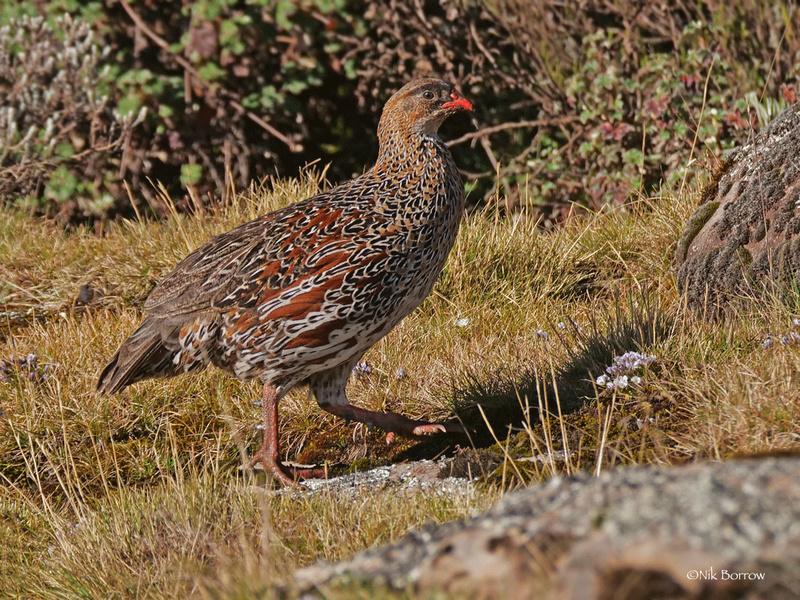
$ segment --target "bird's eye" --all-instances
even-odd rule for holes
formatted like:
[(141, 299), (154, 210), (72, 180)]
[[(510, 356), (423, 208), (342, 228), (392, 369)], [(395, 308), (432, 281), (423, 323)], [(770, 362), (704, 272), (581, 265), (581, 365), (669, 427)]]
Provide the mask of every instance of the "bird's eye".
[(434, 96), (433, 92), (429, 91), (424, 91), (422, 95), (424, 99), (429, 100), (431, 100), (435, 97)]

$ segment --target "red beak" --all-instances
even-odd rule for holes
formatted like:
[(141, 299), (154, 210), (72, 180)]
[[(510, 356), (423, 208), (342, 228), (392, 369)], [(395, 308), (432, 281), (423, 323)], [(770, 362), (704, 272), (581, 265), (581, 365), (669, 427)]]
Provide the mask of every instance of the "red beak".
[(472, 111), (473, 107), (469, 100), (468, 100), (459, 93), (459, 92), (455, 91), (451, 93), (452, 101), (446, 103), (442, 105), (442, 108), (455, 108), (468, 111)]

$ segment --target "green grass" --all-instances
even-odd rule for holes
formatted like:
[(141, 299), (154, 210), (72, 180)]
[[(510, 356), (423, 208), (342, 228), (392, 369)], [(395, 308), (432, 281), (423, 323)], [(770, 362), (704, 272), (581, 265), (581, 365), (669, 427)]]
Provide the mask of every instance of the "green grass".
[[(592, 472), (630, 463), (668, 464), (797, 449), (800, 444), (800, 345), (760, 346), (765, 336), (794, 330), (792, 308), (778, 302), (752, 301), (729, 321), (706, 321), (683, 310), (675, 284), (672, 260), (675, 244), (695, 203), (693, 195), (668, 193), (595, 216), (571, 219), (558, 229), (542, 233), (524, 214), (509, 219), (482, 212), (467, 217), (445, 271), (429, 300), (366, 355), (373, 373), (350, 381), (350, 400), (367, 408), (396, 410), (415, 417), (443, 418), (455, 411), (476, 429), (475, 442), (490, 444), (502, 463), (472, 499), (399, 495), (390, 489), (355, 502), (330, 495), (293, 496), (265, 493), (263, 480), (241, 473), (242, 452), (255, 450), (259, 388), (214, 370), (171, 380), (142, 382), (113, 397), (98, 397), (93, 391), (100, 368), (141, 319), (141, 305), (150, 290), (184, 255), (214, 234), (317, 190), (320, 178), (311, 174), (300, 181), (279, 181), (274, 191), (252, 190), (232, 205), (160, 223), (125, 222), (106, 225), (101, 233), (83, 229), (71, 232), (13, 213), (0, 213), (0, 358), (37, 354), (39, 371), (52, 362), (59, 366), (52, 377), (38, 382), (13, 374), (0, 384), (0, 588), (7, 598), (275, 598), (292, 585), (291, 571), (320, 559), (336, 561), (372, 545), (392, 540), (423, 523), (461, 518), (491, 504), (509, 487), (580, 469)], [(281, 403), (282, 436), (285, 458), (341, 465), (389, 463), (416, 452), (406, 443), (386, 448), (377, 432), (335, 421), (299, 388)], [(629, 349), (656, 355), (640, 386), (613, 393), (591, 384), (617, 356)], [(97, 292), (87, 307), (76, 301), (82, 285)], [(362, 589), (354, 597), (372, 597)]]

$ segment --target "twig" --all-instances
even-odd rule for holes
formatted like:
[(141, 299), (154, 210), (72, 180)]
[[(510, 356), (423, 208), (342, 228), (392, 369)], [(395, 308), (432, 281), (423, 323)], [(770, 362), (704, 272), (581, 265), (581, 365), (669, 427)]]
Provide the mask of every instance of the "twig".
[(577, 121), (580, 117), (573, 115), (562, 116), (551, 119), (539, 119), (515, 122), (509, 122), (481, 129), (477, 131), (468, 133), (447, 143), (448, 148), (476, 138), (480, 138), (502, 131), (510, 129), (539, 127), (548, 126), (562, 125)]
[(486, 137), (481, 137), (480, 142), (495, 171), (498, 175), (500, 170), (499, 164), (496, 158)]
[[(120, 0), (120, 4), (141, 31), (156, 44), (171, 55), (181, 67), (194, 77), (196, 81), (210, 91), (210, 86), (199, 74), (197, 70), (187, 61), (182, 57), (174, 53), (167, 42), (152, 30), (130, 6), (126, 0)], [(292, 152), (297, 151), (297, 144), (288, 137), (272, 126), (259, 116), (248, 110), (233, 98), (231, 92), (223, 88), (221, 89), (228, 95), (231, 106), (287, 145)]]
[(489, 61), (491, 65), (496, 67), (496, 62), (489, 52), (480, 40), (476, 30), (474, 21), (470, 20), (469, 26), (469, 30), (474, 42), (479, 49), (482, 53)]
[(496, 158), (491, 148), (491, 144), (486, 136), (480, 138), (480, 143), (483, 148), (495, 171), (496, 176), (493, 191), (497, 190), (499, 200), (499, 186), (501, 182), (505, 190), (506, 198), (511, 197), (511, 192), (506, 178), (501, 176), (502, 171), (499, 162)]

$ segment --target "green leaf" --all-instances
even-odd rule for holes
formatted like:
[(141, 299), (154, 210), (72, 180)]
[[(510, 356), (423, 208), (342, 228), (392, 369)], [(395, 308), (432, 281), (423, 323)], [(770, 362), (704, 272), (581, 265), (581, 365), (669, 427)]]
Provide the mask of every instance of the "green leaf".
[(57, 202), (63, 202), (73, 197), (78, 187), (78, 181), (75, 175), (65, 166), (61, 165), (52, 172), (45, 187), (44, 193), (46, 197)]
[(643, 164), (644, 156), (640, 149), (629, 149), (623, 153), (623, 159), (625, 163), (639, 166)]
[(296, 95), (301, 93), (306, 90), (309, 86), (307, 82), (299, 80), (293, 80), (287, 82), (283, 87), (292, 94)]
[(121, 98), (117, 106), (117, 110), (121, 115), (125, 116), (136, 113), (141, 109), (141, 102), (137, 95), (130, 94), (132, 95), (125, 96)]
[(75, 150), (72, 144), (66, 142), (62, 142), (57, 144), (55, 150), (56, 155), (63, 158), (70, 158), (75, 154)]
[(217, 81), (225, 78), (227, 72), (214, 63), (208, 63), (198, 68), (198, 73), (203, 80), (207, 81)]
[(286, 30), (290, 30), (293, 25), (292, 18), (296, 11), (296, 6), (294, 0), (278, 0), (275, 2), (274, 9), (275, 21), (279, 28)]
[(185, 164), (181, 166), (180, 179), (181, 183), (185, 186), (193, 185), (199, 182), (202, 177), (203, 171), (202, 166), (197, 164)]

